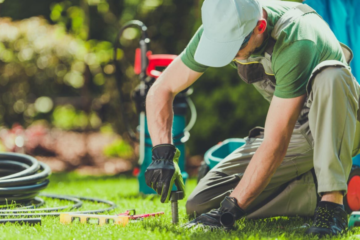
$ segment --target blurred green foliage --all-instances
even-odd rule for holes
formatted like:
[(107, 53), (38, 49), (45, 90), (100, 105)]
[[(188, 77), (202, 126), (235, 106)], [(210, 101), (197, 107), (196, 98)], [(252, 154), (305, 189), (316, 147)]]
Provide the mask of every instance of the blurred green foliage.
[[(134, 49), (138, 46), (139, 31), (129, 28), (120, 40), (123, 47), (116, 55), (122, 67), (121, 79), (115, 79), (112, 58), (112, 44), (120, 27), (128, 21), (135, 19), (143, 21), (148, 27), (148, 34), (151, 40), (150, 49), (156, 54), (166, 53), (171, 54), (179, 54), (185, 47), (193, 34), (201, 24), (201, 0), (25, 0), (5, 0), (0, 6), (0, 16), (9, 17), (16, 21), (2, 19), (0, 23), (0, 124), (11, 125), (16, 121), (26, 126), (38, 119), (46, 119), (55, 126), (67, 129), (89, 130), (97, 128), (106, 123), (111, 123), (121, 134), (125, 132), (119, 112), (120, 104), (115, 82), (120, 80), (125, 96), (125, 108), (133, 128), (137, 126), (137, 116), (131, 98), (131, 92), (139, 82), (133, 72)], [(190, 141), (186, 144), (191, 154), (200, 154), (216, 143), (230, 137), (244, 137), (251, 128), (258, 125), (264, 125), (268, 104), (253, 87), (242, 82), (233, 68), (229, 67), (218, 69), (209, 69), (194, 85), (193, 99), (198, 111), (198, 119), (192, 131)], [(28, 18), (41, 15), (42, 18)]]
[[(98, 115), (107, 115), (103, 108), (107, 106), (113, 96), (117, 96), (113, 74), (114, 68), (111, 63), (112, 57), (112, 45), (109, 41), (89, 40), (83, 40), (75, 34), (69, 34), (67, 29), (60, 24), (50, 25), (43, 18), (35, 17), (19, 21), (11, 21), (7, 19), (0, 19), (0, 95), (0, 124), (11, 125), (16, 122), (27, 125), (38, 119), (46, 119), (53, 122), (55, 126), (62, 127), (66, 129), (88, 129), (97, 128), (102, 124)], [(79, 110), (73, 124), (66, 120), (72, 118), (68, 104)]]
[(54, 126), (65, 130), (80, 129), (84, 129), (85, 127), (90, 125), (93, 128), (98, 128), (101, 124), (101, 120), (97, 115), (96, 113), (92, 112), (89, 114), (87, 114), (83, 111), (75, 109), (73, 106), (68, 104), (69, 105), (61, 105), (56, 107), (53, 112), (52, 117), (53, 117), (52, 122)]
[(125, 141), (121, 139), (118, 139), (116, 140), (108, 146), (105, 147), (104, 152), (105, 156), (110, 157), (118, 157), (128, 159), (129, 159), (134, 156), (132, 155), (134, 154), (132, 146), (130, 145)]

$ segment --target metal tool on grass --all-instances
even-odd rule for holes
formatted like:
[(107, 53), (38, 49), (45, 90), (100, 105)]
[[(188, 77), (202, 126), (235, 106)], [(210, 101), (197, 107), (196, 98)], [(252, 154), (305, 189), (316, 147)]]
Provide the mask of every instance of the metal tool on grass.
[(171, 204), (172, 218), (172, 222), (173, 224), (177, 224), (179, 220), (178, 213), (178, 202), (176, 201), (183, 199), (184, 197), (184, 192), (180, 191), (172, 191), (171, 194), (170, 198)]
[(125, 226), (128, 224), (129, 220), (129, 216), (123, 216), (105, 215), (87, 214), (67, 213), (61, 213), (60, 216), (60, 223), (68, 224), (79, 221), (81, 223), (87, 223), (101, 225), (112, 223), (115, 224)]
[(90, 214), (68, 213), (64, 213), (60, 214), (60, 222), (63, 223), (68, 224), (74, 222), (87, 223), (101, 225), (99, 226), (106, 224), (115, 224), (125, 226), (128, 224), (129, 220), (140, 220), (146, 218), (159, 216), (164, 214), (164, 212), (141, 214), (136, 215), (136, 210), (134, 209), (130, 209), (132, 210), (128, 210), (124, 213), (122, 213), (115, 215), (102, 215)]
[(150, 213), (144, 214), (140, 214), (136, 215), (136, 210), (134, 209), (130, 209), (132, 210), (128, 210), (124, 213), (117, 214), (117, 216), (127, 216), (132, 220), (138, 220), (146, 218), (159, 216), (164, 214), (164, 212)]

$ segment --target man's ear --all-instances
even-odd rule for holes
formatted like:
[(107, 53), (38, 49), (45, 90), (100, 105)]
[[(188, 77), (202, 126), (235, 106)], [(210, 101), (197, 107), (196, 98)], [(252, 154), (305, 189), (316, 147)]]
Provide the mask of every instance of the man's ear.
[(262, 20), (259, 20), (257, 25), (256, 28), (257, 33), (260, 34), (264, 33), (267, 27), (267, 21), (264, 19), (260, 19)]

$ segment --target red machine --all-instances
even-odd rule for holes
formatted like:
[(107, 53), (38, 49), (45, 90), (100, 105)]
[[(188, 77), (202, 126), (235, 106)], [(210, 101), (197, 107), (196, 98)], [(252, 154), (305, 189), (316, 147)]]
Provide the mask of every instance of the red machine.
[[(152, 55), (152, 51), (148, 51), (146, 55), (147, 55), (148, 61), (148, 65), (146, 69), (146, 73), (147, 75), (152, 77), (157, 78), (160, 76), (161, 72), (155, 69), (158, 67), (166, 67), (178, 56), (176, 55), (164, 54), (160, 54)], [(134, 72), (139, 75), (141, 72), (141, 49), (137, 47), (135, 54)]]

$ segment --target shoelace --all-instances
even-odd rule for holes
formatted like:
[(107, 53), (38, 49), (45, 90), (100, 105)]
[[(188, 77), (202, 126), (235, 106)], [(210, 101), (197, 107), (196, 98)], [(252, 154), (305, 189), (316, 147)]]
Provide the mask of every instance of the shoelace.
[(218, 210), (220, 209), (212, 209), (209, 213), (208, 211), (208, 215), (214, 216), (218, 216), (221, 215), (221, 211)]
[(324, 208), (321, 207), (316, 210), (316, 216), (315, 214), (314, 225), (312, 226), (326, 228), (330, 228), (330, 221), (332, 217), (333, 213), (333, 211), (328, 209)]

